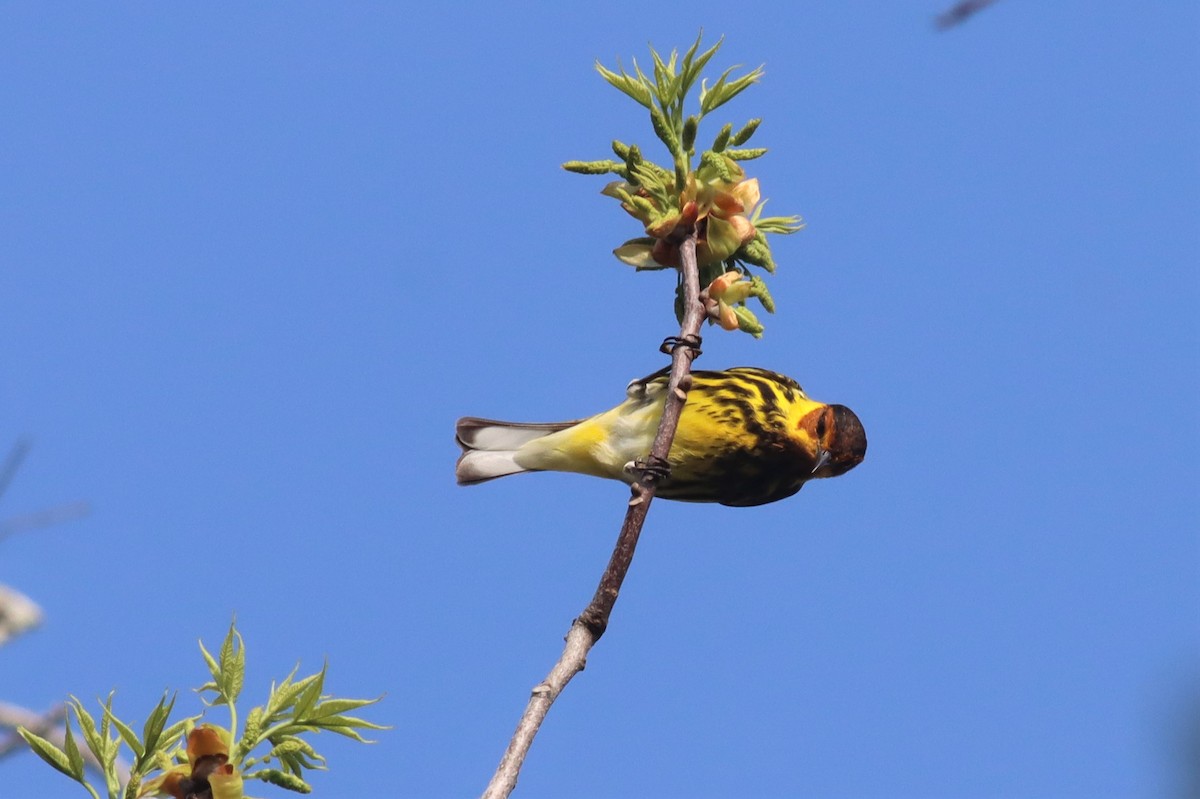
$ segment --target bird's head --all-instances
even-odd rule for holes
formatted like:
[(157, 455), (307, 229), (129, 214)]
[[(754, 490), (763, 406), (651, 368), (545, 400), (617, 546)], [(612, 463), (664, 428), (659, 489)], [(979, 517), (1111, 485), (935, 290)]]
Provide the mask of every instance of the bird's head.
[(845, 473), (863, 461), (867, 446), (865, 431), (856, 414), (846, 406), (834, 404), (822, 406), (811, 411), (800, 420), (799, 427), (816, 446), (815, 465), (812, 472), (814, 478), (834, 477)]

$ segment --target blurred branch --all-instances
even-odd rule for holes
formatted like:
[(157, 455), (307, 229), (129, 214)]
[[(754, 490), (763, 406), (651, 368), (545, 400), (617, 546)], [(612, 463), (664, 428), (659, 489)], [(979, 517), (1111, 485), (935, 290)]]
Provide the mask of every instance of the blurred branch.
[(2, 496), (23, 462), (31, 447), (31, 441), (26, 438), (18, 439), (13, 446), (0, 469), (0, 496)]
[[(28, 748), (24, 740), (14, 730), (19, 725), (61, 747), (65, 746), (64, 724), (66, 716), (66, 706), (59, 705), (41, 714), (17, 705), (0, 702), (0, 728), (10, 731), (0, 739), (0, 759)], [(0, 646), (40, 624), (43, 617), (40, 607), (25, 595), (5, 585), (0, 585)], [(87, 515), (91, 508), (86, 501), (78, 501), (44, 510), (0, 521), (0, 540), (16, 533), (40, 529)], [(31, 448), (30, 438), (20, 438), (12, 447), (0, 467), (0, 497), (4, 494), (22, 465)], [(89, 750), (81, 753), (87, 766), (103, 775), (104, 768)], [(127, 778), (130, 766), (119, 759), (115, 770)]]
[(27, 597), (19, 592), (4, 585), (0, 585), (0, 647), (11, 639), (39, 625), (42, 619), (42, 613), (40, 607)]
[[(11, 730), (21, 726), (42, 737), (53, 736), (56, 727), (62, 725), (66, 717), (66, 706), (61, 704), (41, 714), (17, 705), (0, 702), (0, 728)], [(10, 733), (0, 743), (0, 759), (26, 748), (25, 742), (16, 733)]]
[(945, 30), (965, 22), (970, 17), (998, 0), (963, 0), (938, 16), (935, 20), (936, 27), (941, 30)]
[[(54, 525), (86, 516), (90, 511), (90, 504), (84, 499), (28, 514), (0, 521), (0, 541), (17, 533), (47, 528)], [(31, 439), (21, 438), (16, 441), (0, 468), (0, 498), (3, 495), (22, 465), (32, 446)]]
[(18, 533), (47, 528), (65, 522), (84, 517), (90, 513), (90, 503), (84, 500), (77, 501), (40, 511), (10, 518), (0, 521), (0, 540)]
[(535, 687), (499, 766), (483, 795), (484, 799), (505, 799), (514, 790), (524, 759), (551, 706), (570, 680), (584, 668), (589, 651), (604, 633), (621, 586), (628, 571), (641, 530), (659, 481), (667, 475), (667, 458), (691, 381), (691, 362), (699, 355), (700, 327), (706, 313), (701, 299), (696, 251), (696, 232), (693, 227), (681, 244), (681, 279), (685, 290), (684, 313), (679, 336), (665, 341), (662, 349), (673, 357), (662, 417), (647, 462), (634, 464), (639, 476), (633, 486), (624, 521), (609, 563), (591, 602), (573, 623), (562, 654), (545, 680)]
[[(0, 729), (14, 730), (18, 725), (62, 748), (66, 745), (63, 727), (67, 712), (65, 705), (60, 704), (41, 714), (23, 707), (0, 701)], [(28, 749), (25, 741), (14, 732), (10, 732), (0, 740), (0, 759)], [(80, 752), (87, 766), (100, 774), (104, 773), (103, 767), (87, 747), (82, 747)], [(123, 759), (117, 758), (116, 770), (123, 784), (129, 780), (130, 766)]]

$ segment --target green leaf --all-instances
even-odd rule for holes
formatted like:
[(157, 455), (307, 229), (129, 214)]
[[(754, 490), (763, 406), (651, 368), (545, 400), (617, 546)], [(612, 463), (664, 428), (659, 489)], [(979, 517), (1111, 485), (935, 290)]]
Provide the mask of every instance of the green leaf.
[(627, 202), (644, 215), (652, 220), (659, 215), (659, 210), (650, 200), (644, 197), (632, 194)]
[(165, 692), (159, 702), (148, 717), (143, 728), (143, 739), (145, 751), (152, 752), (156, 750), (166, 722), (173, 708), (177, 695), (172, 695), (168, 703)]
[(173, 745), (201, 719), (201, 715), (187, 717), (182, 719), (165, 728), (161, 734), (159, 740), (159, 750), (164, 751)]
[(196, 726), (196, 722), (201, 716), (191, 716), (174, 723), (162, 731), (162, 735), (158, 739), (158, 748), (153, 751), (146, 751), (146, 758), (153, 768), (167, 770), (172, 762), (172, 748), (184, 735), (188, 728)]
[(675, 101), (678, 87), (674, 75), (673, 65), (675, 60), (675, 52), (672, 53), (671, 65), (666, 64), (652, 47), (651, 52), (654, 63), (654, 69), (656, 92), (659, 101), (662, 106), (667, 106)]
[[(116, 763), (118, 752), (118, 746), (111, 747), (107, 757), (103, 761), (103, 774), (105, 781), (106, 789), (109, 799), (117, 799), (121, 793), (121, 787), (120, 780), (117, 773)], [(130, 785), (135, 782), (131, 775)]]
[(772, 217), (756, 218), (751, 220), (758, 231), (765, 233), (782, 234), (789, 235), (804, 228), (803, 219), (799, 216), (789, 216), (787, 217)]
[(703, 33), (701, 33), (685, 55), (681, 72), (681, 80), (683, 92), (690, 91), (699, 75), (712, 57), (719, 50), (723, 43), (724, 36), (713, 46), (699, 56), (693, 59), (693, 55), (699, 46)]
[(284, 773), (302, 777), (304, 770), (303, 763), (291, 753), (286, 753), (281, 755), (278, 759)]
[(653, 191), (657, 197), (665, 202), (669, 196), (672, 201), (677, 200), (674, 190), (674, 173), (652, 162), (640, 160), (640, 151), (636, 151), (640, 161), (630, 170), (630, 178), (631, 182)]
[(726, 81), (734, 68), (725, 71), (710, 91), (701, 90), (701, 105), (703, 112), (707, 114), (728, 102), (761, 78), (764, 73), (763, 67), (759, 66), (745, 75), (732, 81)]
[(145, 750), (141, 742), (136, 734), (130, 727), (115, 716), (110, 707), (105, 707), (105, 718), (110, 721), (113, 727), (115, 727), (120, 737), (132, 750), (139, 761), (144, 757)]
[(17, 732), (40, 758), (60, 772), (74, 779), (78, 779), (72, 771), (72, 767), (68, 755), (49, 741), (35, 734), (23, 727), (17, 727)]
[(631, 171), (642, 165), (644, 161), (640, 148), (636, 145), (632, 145), (626, 148), (625, 165)]
[[(99, 732), (100, 736), (107, 741), (109, 740), (110, 724), (106, 713), (102, 713)], [(115, 694), (115, 689), (110, 691), (101, 707), (106, 711), (111, 710)], [(82, 703), (79, 704), (82, 708)]]
[(235, 626), (232, 622), (222, 646), (220, 657), (220, 666), (223, 679), (217, 681), (227, 702), (231, 704), (235, 702), (242, 690), (244, 682), (245, 660), (245, 646), (242, 637)]
[(649, 88), (640, 81), (622, 72), (619, 74), (605, 68), (598, 60), (595, 65), (596, 69), (607, 82), (633, 99), (640, 104), (648, 108), (652, 106), (652, 96)]
[(656, 240), (650, 237), (642, 237), (630, 240), (614, 250), (613, 254), (621, 261), (642, 271), (649, 270), (658, 270), (667, 268), (653, 260), (652, 249)]
[(325, 731), (340, 735), (357, 741), (366, 744), (377, 743), (372, 739), (368, 739), (364, 737), (353, 728), (340, 726), (323, 728)]
[(322, 718), (318, 723), (323, 728), (345, 727), (374, 730), (387, 730), (392, 728), (388, 725), (380, 724), (356, 717), (341, 715)]
[(652, 164), (644, 162), (633, 168), (632, 175), (638, 185), (653, 197), (663, 209), (675, 207), (678, 199), (668, 184), (669, 178), (664, 171)]
[(71, 728), (69, 714), (64, 720), (64, 749), (71, 772), (68, 774), (80, 782), (84, 782), (84, 762)]
[(318, 703), (309, 715), (309, 719), (315, 720), (342, 714), (347, 711), (375, 704), (381, 701), (382, 697), (370, 699), (352, 699), (346, 698), (340, 699), (334, 698)]
[(278, 686), (272, 681), (266, 705), (264, 711), (264, 716), (268, 719), (272, 718), (280, 708), (279, 703), (285, 699), (283, 692), (290, 688), (292, 681), (299, 667), (298, 663)]
[(305, 769), (312, 770), (327, 770), (325, 758), (317, 753), (312, 746), (297, 736), (284, 736), (268, 755), (268, 758), (274, 756), (284, 765), (286, 770), (292, 773), (301, 774)]
[(700, 102), (702, 114), (709, 114), (719, 103), (716, 102), (719, 96), (724, 90), (728, 77), (736, 67), (730, 67), (723, 72), (710, 90), (707, 86), (707, 81), (703, 81), (701, 85)]
[[(269, 709), (268, 718), (272, 718), (278, 713), (293, 707), (299, 696), (316, 680), (324, 676), (320, 672), (304, 678), (294, 683), (290, 683), (291, 675), (272, 696), (268, 705)], [(292, 673), (294, 676), (295, 668)]]
[[(220, 667), (217, 661), (208, 651), (202, 640), (197, 642), (213, 679), (212, 685), (214, 690), (219, 690), (218, 686), (221, 678)], [(198, 690), (200, 691), (207, 690), (210, 684), (207, 683)]]
[(750, 334), (756, 338), (761, 338), (764, 331), (764, 327), (758, 320), (754, 313), (744, 306), (740, 305), (732, 307), (738, 321), (739, 329)]
[(602, 195), (611, 197), (619, 200), (623, 203), (629, 203), (632, 196), (631, 191), (637, 188), (627, 181), (612, 181), (604, 186), (600, 192)]
[(309, 713), (316, 704), (322, 693), (327, 664), (325, 664), (320, 671), (307, 680), (306, 684), (296, 699), (296, 703), (292, 715), (293, 719), (300, 721), (306, 721)]
[[(654, 98), (655, 94), (652, 88), (655, 84), (641, 69), (636, 59), (632, 59), (637, 82), (647, 91), (649, 97)], [(650, 103), (648, 107), (653, 107), (653, 103)]]
[(315, 719), (311, 723), (321, 729), (326, 729), (338, 733), (340, 728), (347, 728), (377, 730), (388, 730), (388, 726), (370, 722), (360, 718), (341, 715), (335, 715)]
[(69, 707), (74, 714), (79, 724), (81, 732), (89, 749), (98, 760), (102, 761), (106, 758), (109, 749), (108, 740), (99, 734), (93, 717), (76, 697), (72, 696), (69, 699)]

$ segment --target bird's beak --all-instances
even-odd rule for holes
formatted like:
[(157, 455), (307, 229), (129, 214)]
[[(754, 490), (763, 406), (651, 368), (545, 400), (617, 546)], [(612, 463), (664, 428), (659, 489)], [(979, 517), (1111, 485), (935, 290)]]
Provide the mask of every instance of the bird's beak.
[(817, 462), (811, 473), (814, 474), (827, 464), (831, 458), (830, 451), (823, 449), (819, 449)]

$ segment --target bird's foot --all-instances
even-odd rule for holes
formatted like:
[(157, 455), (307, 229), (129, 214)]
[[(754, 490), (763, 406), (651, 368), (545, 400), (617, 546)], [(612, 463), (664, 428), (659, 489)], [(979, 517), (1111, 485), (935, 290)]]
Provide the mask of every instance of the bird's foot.
[(664, 354), (673, 355), (676, 349), (682, 347), (687, 349), (689, 355), (692, 360), (700, 356), (702, 352), (700, 348), (702, 341), (700, 335), (689, 334), (681, 337), (677, 336), (672, 336), (665, 338), (660, 347), (660, 351)]
[(658, 482), (664, 479), (670, 474), (670, 466), (666, 459), (660, 458), (649, 454), (645, 459), (638, 459), (625, 464), (624, 471), (628, 474), (639, 476), (649, 476)]

